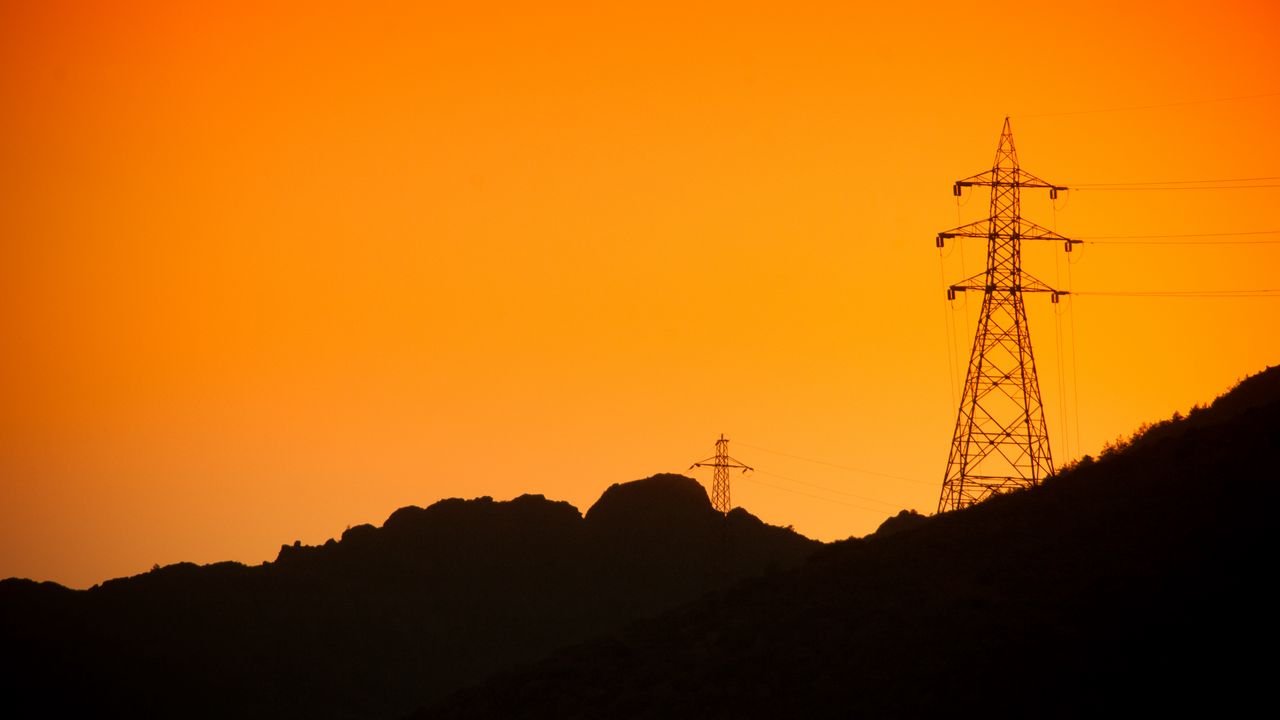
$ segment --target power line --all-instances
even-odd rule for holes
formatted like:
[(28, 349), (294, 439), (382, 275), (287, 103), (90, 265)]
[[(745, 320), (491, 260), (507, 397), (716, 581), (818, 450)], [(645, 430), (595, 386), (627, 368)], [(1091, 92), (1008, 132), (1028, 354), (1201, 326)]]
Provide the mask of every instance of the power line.
[(866, 507), (829, 498), (824, 497), (782, 486), (764, 482), (756, 478), (747, 476), (742, 478), (752, 483), (784, 491), (817, 499), (836, 504), (861, 510), (865, 512), (880, 514), (884, 513), (885, 511)]
[(1206, 298), (1280, 298), (1280, 289), (1255, 289), (1253, 290), (1207, 290), (1173, 291), (1078, 291), (1071, 294), (1075, 296), (1145, 297)]
[(1175, 246), (1188, 245), (1211, 246), (1246, 245), (1265, 245), (1280, 244), (1280, 239), (1275, 240), (1227, 240), (1223, 241), (1193, 240), (1188, 241), (1184, 240), (1158, 241), (1152, 240), (1135, 240), (1131, 241), (1123, 240), (1082, 240), (1082, 242), (1095, 245), (1134, 245), (1157, 246)]
[(864, 469), (825, 461), (768, 449), (739, 441), (738, 445), (759, 451), (841, 469), (877, 476), (929, 485), (933, 485), (933, 483), (914, 478)]
[(1280, 96), (1280, 92), (1269, 92), (1258, 94), (1213, 98), (1134, 106), (1116, 106), (1105, 108), (1019, 115), (1013, 116), (1021, 118), (1056, 117), (1074, 115), (1142, 110), (1184, 106), (1213, 103), (1256, 99), (1268, 97)]
[(1280, 234), (1280, 230), (1259, 230), (1253, 231), (1210, 233), (1164, 234), (1124, 235), (1076, 236), (1076, 239), (1088, 241), (1095, 240), (1130, 239), (1190, 238), (1213, 237), (1226, 237)]
[[(1074, 305), (1074, 298), (1068, 295), (1069, 303), (1069, 325), (1071, 341), (1072, 368), (1074, 399), (1073, 403), (1074, 407), (1077, 451), (1079, 451), (1082, 440), (1082, 435), (1080, 431), (1079, 390), (1077, 348), (1077, 341), (1078, 337), (1075, 330), (1075, 319), (1076, 313)], [(1074, 290), (1072, 264), (1068, 259), (1067, 266), (1067, 286), (1069, 292)]]
[(1278, 188), (1280, 184), (1255, 184), (1251, 185), (1208, 185), (1186, 186), (1163, 185), (1157, 186), (1072, 186), (1068, 189), (1082, 191), (1188, 191), (1211, 190), (1232, 190), (1255, 189)]
[(1234, 238), (1265, 235), (1280, 235), (1280, 230), (1258, 230), (1252, 231), (1210, 233), (1156, 234), (1096, 236), (1077, 236), (1075, 239), (1088, 244), (1115, 245), (1225, 245), (1280, 244), (1280, 239), (1229, 239), (1205, 240), (1201, 238)]
[(1133, 182), (1093, 183), (1081, 183), (1073, 186), (1079, 188), (1092, 188), (1126, 186), (1174, 185), (1195, 185), (1213, 183), (1257, 182), (1264, 181), (1280, 180), (1280, 176), (1255, 176), (1255, 177), (1194, 180), (1153, 181)]
[[(1061, 302), (1054, 313), (1057, 354), (1059, 363), (1057, 375), (1059, 388), (1060, 410), (1060, 416), (1062, 432), (1062, 451), (1067, 457), (1071, 457), (1069, 424), (1068, 420), (1065, 357), (1063, 350), (1063, 327), (1062, 316), (1065, 312), (1066, 304)], [(1061, 256), (1055, 252), (1054, 256), (1055, 270), (1055, 285), (1061, 287), (1062, 279), (1061, 264)], [(1051, 206), (1053, 210), (1053, 232), (1058, 232), (1057, 211), (1057, 205), (1055, 201)]]
[(844, 491), (818, 484), (800, 480), (769, 471), (757, 469), (756, 472), (766, 474), (778, 479), (807, 486), (811, 488), (834, 494), (846, 496), (862, 501), (876, 503), (897, 509), (901, 508), (900, 504)]

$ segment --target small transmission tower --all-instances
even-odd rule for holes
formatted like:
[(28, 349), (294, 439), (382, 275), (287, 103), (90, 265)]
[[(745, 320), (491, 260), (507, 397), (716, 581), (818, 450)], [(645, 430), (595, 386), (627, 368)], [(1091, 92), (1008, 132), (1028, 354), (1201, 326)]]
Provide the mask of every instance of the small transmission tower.
[(690, 466), (690, 470), (700, 467), (710, 467), (714, 468), (711, 502), (716, 511), (726, 514), (731, 510), (729, 473), (730, 469), (742, 469), (743, 474), (754, 469), (728, 456), (728, 440), (722, 433), (715, 444), (716, 450), (715, 455)]
[(990, 217), (937, 235), (936, 247), (943, 247), (947, 238), (968, 237), (987, 239), (986, 271), (947, 288), (947, 298), (954, 299), (957, 292), (982, 291), (983, 299), (937, 511), (941, 512), (966, 507), (997, 493), (1036, 485), (1054, 471), (1023, 298), (1024, 292), (1049, 293), (1054, 304), (1063, 293), (1022, 271), (1021, 242), (1028, 240), (1062, 241), (1068, 253), (1076, 242), (1020, 217), (1020, 191), (1024, 188), (1048, 188), (1051, 199), (1067, 188), (1050, 184), (1020, 169), (1009, 120), (1006, 116), (992, 169), (955, 182), (953, 192), (958, 198), (965, 187), (990, 186)]

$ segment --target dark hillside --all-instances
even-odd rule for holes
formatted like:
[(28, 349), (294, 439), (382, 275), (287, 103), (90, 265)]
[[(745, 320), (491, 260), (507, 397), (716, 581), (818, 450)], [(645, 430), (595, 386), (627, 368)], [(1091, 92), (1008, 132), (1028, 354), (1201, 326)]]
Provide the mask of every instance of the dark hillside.
[(83, 591), (13, 579), (0, 582), (0, 640), (14, 669), (0, 681), (6, 702), (48, 716), (84, 714), (135, 717), (377, 718), (402, 716), (422, 704), (516, 662), (533, 660), (561, 646), (617, 629), (636, 618), (670, 608), (739, 579), (797, 565), (819, 545), (788, 530), (767, 526), (741, 509), (723, 517), (713, 511), (699, 483), (683, 476), (664, 475), (611, 487), (584, 518), (573, 506), (531, 494), (501, 503), (488, 498), (441, 501), (427, 508), (405, 507), (392, 514), (381, 528), (357, 525), (322, 546), (283, 546), (276, 561), (259, 566), (178, 564)]
[(560, 652), (554, 657), (452, 697), (419, 717), (634, 717), (1075, 717), (1161, 713), (1231, 715), (1271, 702), (1266, 662), (1276, 631), (1269, 574), (1280, 462), (1280, 367), (1246, 380), (1210, 407), (1149, 429), (1095, 461), (1086, 462), (1035, 489), (1001, 496), (969, 509), (926, 519), (905, 515), (891, 520), (874, 536), (829, 545), (795, 571), (754, 580), (604, 639)]

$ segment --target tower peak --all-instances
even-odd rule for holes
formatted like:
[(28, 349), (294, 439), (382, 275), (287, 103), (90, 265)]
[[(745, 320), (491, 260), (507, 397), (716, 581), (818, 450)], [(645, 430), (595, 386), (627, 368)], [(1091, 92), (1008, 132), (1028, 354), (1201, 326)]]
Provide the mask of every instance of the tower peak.
[(1019, 166), (1011, 126), (1010, 119), (1007, 115), (1004, 119), (995, 160), (994, 167), (998, 169), (1011, 169), (1016, 170)]

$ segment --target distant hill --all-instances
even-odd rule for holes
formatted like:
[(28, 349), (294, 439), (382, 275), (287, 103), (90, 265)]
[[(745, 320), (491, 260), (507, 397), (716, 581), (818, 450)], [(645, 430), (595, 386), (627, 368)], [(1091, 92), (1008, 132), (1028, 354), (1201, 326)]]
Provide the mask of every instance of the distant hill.
[(570, 504), (528, 494), (508, 502), (454, 499), (395, 511), (380, 528), (362, 524), (321, 546), (284, 545), (275, 561), (254, 567), (229, 562), (205, 566), (177, 564), (76, 592), (52, 583), (0, 580), (0, 642), (12, 670), (0, 676), (0, 697), (7, 708), (30, 708), (33, 716), (217, 717), (222, 718), (397, 718), (447, 693), (520, 661), (531, 661), (556, 648), (616, 629), (635, 619), (665, 610), (741, 579), (797, 566), (820, 545), (787, 529), (768, 526), (744, 510), (716, 514), (698, 482), (679, 475), (660, 475), (610, 487), (584, 517)]
[(903, 513), (871, 537), (832, 544), (793, 571), (756, 579), (454, 695), (416, 718), (610, 718), (949, 717), (1240, 716), (1273, 703), (1269, 658), (1277, 628), (1271, 579), (1280, 452), (1280, 371), (1278, 366), (1246, 380), (1209, 406), (1149, 427), (1034, 489), (999, 496), (972, 508), (928, 518)]

